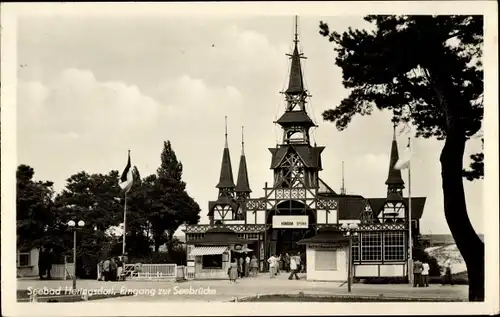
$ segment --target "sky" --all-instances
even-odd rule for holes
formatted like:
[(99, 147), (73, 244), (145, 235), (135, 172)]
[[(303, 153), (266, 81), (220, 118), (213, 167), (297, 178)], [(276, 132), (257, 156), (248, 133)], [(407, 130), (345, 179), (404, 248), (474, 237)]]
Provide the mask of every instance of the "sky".
[[(17, 50), (18, 102), (17, 115), (18, 163), (31, 165), (35, 170), (35, 179), (55, 181), (55, 190), (60, 192), (69, 176), (83, 170), (89, 173), (106, 173), (113, 169), (123, 171), (130, 148), (132, 162), (144, 177), (155, 172), (159, 165), (163, 142), (169, 139), (184, 168), (184, 179), (189, 193), (201, 207), (201, 223), (207, 223), (208, 201), (217, 199), (217, 189), (224, 139), (224, 116), (228, 117), (229, 144), (235, 182), (241, 150), (241, 126), (245, 127), (245, 147), (252, 197), (262, 197), (265, 182), (272, 182), (269, 148), (282, 138), (281, 132), (273, 123), (284, 110), (284, 99), (280, 93), (287, 84), (289, 68), (287, 53), (291, 53), (293, 34), (293, 16), (180, 17), (84, 17), (59, 15), (50, 17), (25, 17), (18, 20)], [(338, 131), (333, 124), (322, 120), (323, 110), (335, 108), (349, 93), (342, 85), (342, 71), (334, 63), (335, 55), (333, 44), (319, 34), (319, 21), (325, 21), (336, 31), (371, 27), (359, 16), (306, 16), (299, 19), (300, 46), (308, 60), (303, 60), (305, 83), (312, 96), (308, 108), (311, 117), (319, 126), (312, 135), (319, 146), (327, 146), (322, 155), (323, 167), (320, 177), (336, 191), (340, 191), (343, 160), (346, 192), (367, 197), (385, 197), (390, 149), (393, 133), (390, 113), (375, 111), (369, 116), (356, 116), (345, 131)], [(412, 196), (426, 196), (427, 200), (421, 224), (421, 233), (450, 233), (444, 217), (439, 156), (444, 142), (431, 139), (412, 139), (414, 157), (412, 163)], [(469, 216), (476, 231), (483, 232), (483, 181), (464, 181)], [(468, 141), (464, 163), (469, 164), (468, 155), (481, 150), (480, 139)], [(403, 127), (397, 127), (400, 154), (412, 133), (401, 132)], [(403, 178), (408, 189), (408, 175), (403, 171)]]

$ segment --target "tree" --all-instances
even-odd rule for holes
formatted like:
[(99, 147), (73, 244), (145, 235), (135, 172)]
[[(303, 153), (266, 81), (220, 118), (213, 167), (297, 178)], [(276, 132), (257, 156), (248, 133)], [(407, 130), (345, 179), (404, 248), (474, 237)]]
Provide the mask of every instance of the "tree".
[(147, 203), (148, 197), (144, 188), (147, 184), (147, 182), (143, 183), (138, 169), (135, 165), (133, 168), (133, 184), (128, 194), (127, 211), (127, 241), (126, 245), (129, 257), (142, 257), (150, 254), (150, 247), (151, 241), (149, 233), (150, 230), (148, 217), (149, 211), (149, 207)]
[(73, 239), (66, 223), (70, 220), (78, 221), (83, 220), (85, 225), (77, 236), (79, 240), (77, 254), (79, 267), (77, 269), (80, 276), (87, 276), (92, 275), (99, 259), (108, 255), (113, 239), (105, 234), (107, 229), (117, 225), (123, 221), (123, 202), (121, 196), (121, 190), (118, 184), (119, 171), (111, 171), (107, 174), (89, 174), (83, 171), (68, 177), (65, 189), (55, 197), (55, 205), (57, 209), (57, 225), (59, 229), (59, 236), (61, 237), (60, 248), (70, 254)]
[(151, 178), (152, 183), (147, 187), (148, 195), (152, 200), (150, 203), (150, 214), (149, 218), (152, 225), (155, 243), (155, 251), (157, 252), (161, 244), (166, 240), (167, 244), (167, 249), (170, 253), (173, 248), (173, 240), (175, 232), (182, 223), (198, 223), (200, 209), (197, 203), (190, 197), (186, 191), (186, 185), (182, 178), (183, 167), (181, 162), (179, 162), (169, 140), (164, 145), (161, 155), (161, 164), (157, 171), (157, 176), (154, 180)]
[(484, 301), (484, 245), (475, 232), (468, 217), (463, 184), (463, 177), (473, 180), (483, 177), (482, 153), (473, 155), (470, 170), (464, 170), (463, 159), (466, 142), (481, 129), (483, 114), (483, 71), (482, 66), (483, 16), (368, 16), (364, 19), (376, 28), (372, 31), (351, 29), (341, 34), (330, 31), (326, 23), (320, 22), (320, 34), (336, 44), (336, 65), (343, 70), (343, 84), (351, 93), (336, 108), (323, 112), (323, 118), (334, 123), (339, 130), (345, 129), (355, 114), (370, 115), (375, 107), (392, 111), (396, 122), (411, 122), (416, 128), (416, 137), (429, 138), (434, 137), (445, 141), (440, 157), (445, 216), (454, 239), (466, 263), (469, 277), (469, 301)]
[(19, 165), (17, 169), (16, 178), (17, 185), (16, 198), (17, 234), (17, 248), (30, 249), (51, 242), (55, 219), (52, 200), (54, 194), (53, 183), (49, 181), (36, 181), (33, 179), (35, 173), (33, 168), (27, 165)]

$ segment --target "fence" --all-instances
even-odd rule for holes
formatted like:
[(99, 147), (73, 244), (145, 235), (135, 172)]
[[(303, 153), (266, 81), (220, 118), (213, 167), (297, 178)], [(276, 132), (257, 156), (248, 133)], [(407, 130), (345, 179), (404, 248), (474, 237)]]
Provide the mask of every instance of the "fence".
[(56, 264), (52, 265), (51, 270), (51, 274), (52, 278), (59, 279), (63, 279), (65, 280), (71, 278), (74, 271), (74, 264), (72, 263), (66, 263), (64, 264)]
[[(183, 267), (179, 267), (175, 264), (126, 264), (122, 273), (122, 277), (129, 277), (133, 279), (157, 279), (159, 280), (184, 278), (184, 272)], [(101, 275), (98, 265), (98, 278), (99, 280)]]

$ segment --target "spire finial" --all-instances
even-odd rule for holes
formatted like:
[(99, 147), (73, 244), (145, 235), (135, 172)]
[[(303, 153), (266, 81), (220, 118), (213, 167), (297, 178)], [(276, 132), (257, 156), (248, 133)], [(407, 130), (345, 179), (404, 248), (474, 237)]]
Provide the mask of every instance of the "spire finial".
[(393, 125), (393, 140), (396, 140), (396, 128), (398, 123), (396, 118), (397, 117), (393, 115), (393, 117), (391, 121), (392, 121)]
[(295, 27), (294, 42), (297, 44), (299, 40), (298, 39), (298, 15), (295, 15)]
[(346, 193), (344, 181), (344, 161), (342, 161), (342, 180), (341, 195), (345, 195)]
[(227, 116), (225, 116), (225, 148), (228, 148), (228, 140), (227, 125)]
[(240, 155), (244, 155), (244, 126), (242, 126), (242, 154)]

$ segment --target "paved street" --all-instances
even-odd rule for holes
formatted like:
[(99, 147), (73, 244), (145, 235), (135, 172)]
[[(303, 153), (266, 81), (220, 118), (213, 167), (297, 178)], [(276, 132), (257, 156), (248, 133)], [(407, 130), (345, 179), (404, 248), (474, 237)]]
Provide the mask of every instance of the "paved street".
[[(138, 292), (137, 296), (130, 296), (113, 298), (102, 300), (107, 302), (116, 301), (124, 302), (137, 301), (197, 301), (220, 302), (250, 296), (272, 294), (297, 294), (301, 291), (305, 294), (332, 295), (348, 295), (347, 286), (332, 282), (314, 282), (302, 280), (288, 280), (284, 274), (271, 280), (266, 273), (254, 278), (239, 279), (237, 284), (232, 284), (226, 280), (174, 282), (164, 281), (141, 281), (103, 282), (91, 280), (77, 280), (77, 289), (103, 289), (116, 292)], [(431, 285), (427, 288), (414, 288), (405, 284), (376, 285), (360, 284), (353, 284), (351, 295), (366, 296), (373, 296), (398, 297), (444, 299), (459, 299), (466, 300), (468, 287), (464, 285), (449, 286)], [(51, 289), (71, 287), (71, 280), (63, 281), (18, 280), (18, 290), (31, 288), (40, 289), (44, 287)]]

